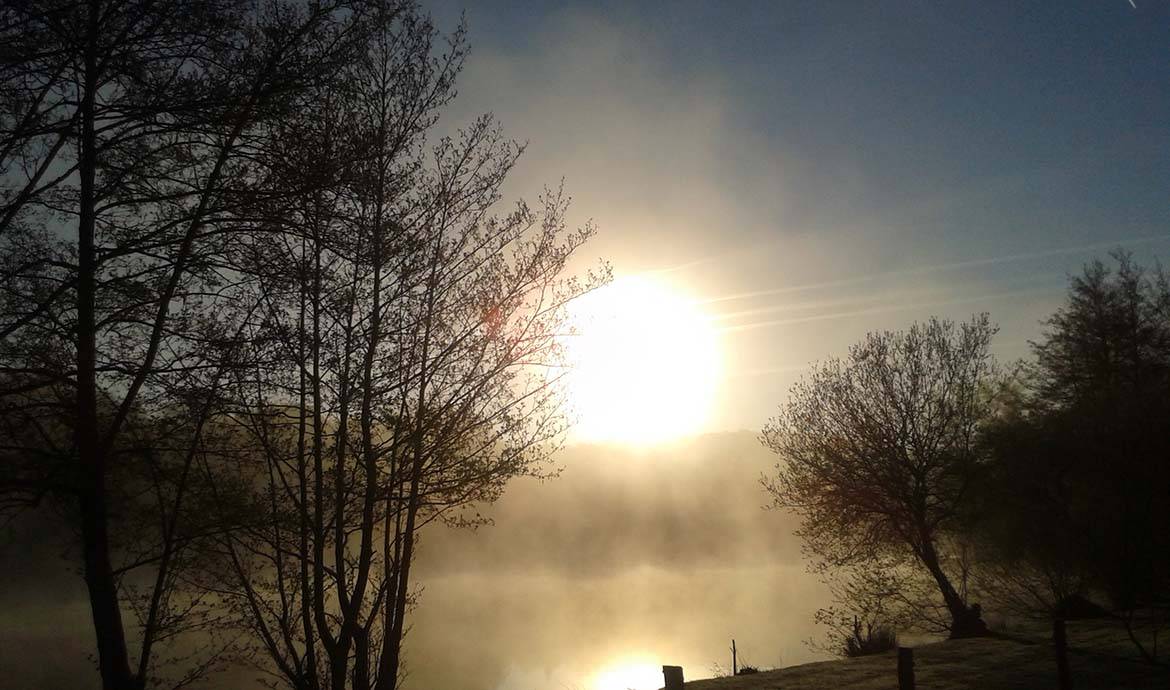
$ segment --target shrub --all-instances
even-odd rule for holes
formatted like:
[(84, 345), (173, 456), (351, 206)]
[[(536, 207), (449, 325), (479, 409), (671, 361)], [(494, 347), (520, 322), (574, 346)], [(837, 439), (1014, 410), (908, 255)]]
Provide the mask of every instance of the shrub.
[(863, 628), (861, 622), (855, 617), (851, 633), (846, 639), (842, 649), (844, 656), (852, 658), (876, 654), (892, 650), (897, 646), (897, 635), (890, 627), (872, 622), (867, 622)]

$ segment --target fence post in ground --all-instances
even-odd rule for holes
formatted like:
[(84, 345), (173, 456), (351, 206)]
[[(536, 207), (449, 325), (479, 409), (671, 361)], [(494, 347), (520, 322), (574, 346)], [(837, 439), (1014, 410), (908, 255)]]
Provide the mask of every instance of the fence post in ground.
[(1059, 690), (1071, 690), (1071, 677), (1068, 659), (1068, 652), (1065, 620), (1061, 617), (1053, 619), (1053, 639), (1055, 647)]
[(899, 690), (915, 690), (915, 681), (913, 655), (913, 648), (905, 647), (898, 647), (898, 664), (897, 668), (898, 676), (898, 684)]
[(734, 639), (732, 639), (731, 652), (732, 650), (732, 675), (734, 676), (738, 674), (737, 661), (737, 653), (736, 644)]
[(664, 665), (662, 668), (664, 679), (664, 690), (683, 690), (683, 685), (684, 681), (683, 670), (682, 666), (670, 666)]

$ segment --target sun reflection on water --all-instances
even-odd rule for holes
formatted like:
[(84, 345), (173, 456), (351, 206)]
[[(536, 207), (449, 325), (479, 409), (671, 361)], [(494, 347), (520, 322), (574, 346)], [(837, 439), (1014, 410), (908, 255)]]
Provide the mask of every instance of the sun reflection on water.
[(590, 690), (656, 690), (663, 686), (662, 666), (644, 657), (630, 659), (624, 659), (613, 663), (595, 673), (589, 686)]

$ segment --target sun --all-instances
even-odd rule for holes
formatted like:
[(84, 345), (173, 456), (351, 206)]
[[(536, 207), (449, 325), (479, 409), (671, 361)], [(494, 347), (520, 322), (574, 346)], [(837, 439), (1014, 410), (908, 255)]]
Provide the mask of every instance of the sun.
[(575, 334), (567, 338), (567, 357), (570, 368), (567, 379), (570, 414), (575, 418), (574, 436), (581, 440), (652, 444), (700, 432), (710, 416), (722, 368), (718, 331), (695, 300), (670, 284), (645, 277), (625, 277), (580, 298), (573, 303), (569, 311)]

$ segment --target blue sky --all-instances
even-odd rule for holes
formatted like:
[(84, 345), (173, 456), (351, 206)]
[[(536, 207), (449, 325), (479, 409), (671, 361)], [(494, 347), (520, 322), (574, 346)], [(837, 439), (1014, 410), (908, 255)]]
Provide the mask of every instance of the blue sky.
[(449, 123), (489, 110), (497, 115), (509, 135), (530, 143), (509, 191), (529, 198), (562, 178), (575, 199), (573, 222), (592, 218), (601, 229), (586, 258), (609, 258), (618, 274), (684, 266), (665, 275), (726, 323), (727, 378), (714, 428), (754, 428), (768, 416), (807, 362), (840, 353), (871, 329), (900, 328), (933, 314), (957, 318), (987, 310), (1002, 327), (996, 349), (1005, 360), (1024, 355), (1043, 318), (1059, 305), (1068, 274), (1115, 245), (1127, 245), (1147, 264), (1170, 253), (1170, 3), (1120, 0), (1039, 3), (953, 2), (462, 3), (445, 0), (428, 4), (440, 27), (450, 28), (465, 9), (473, 49)]

